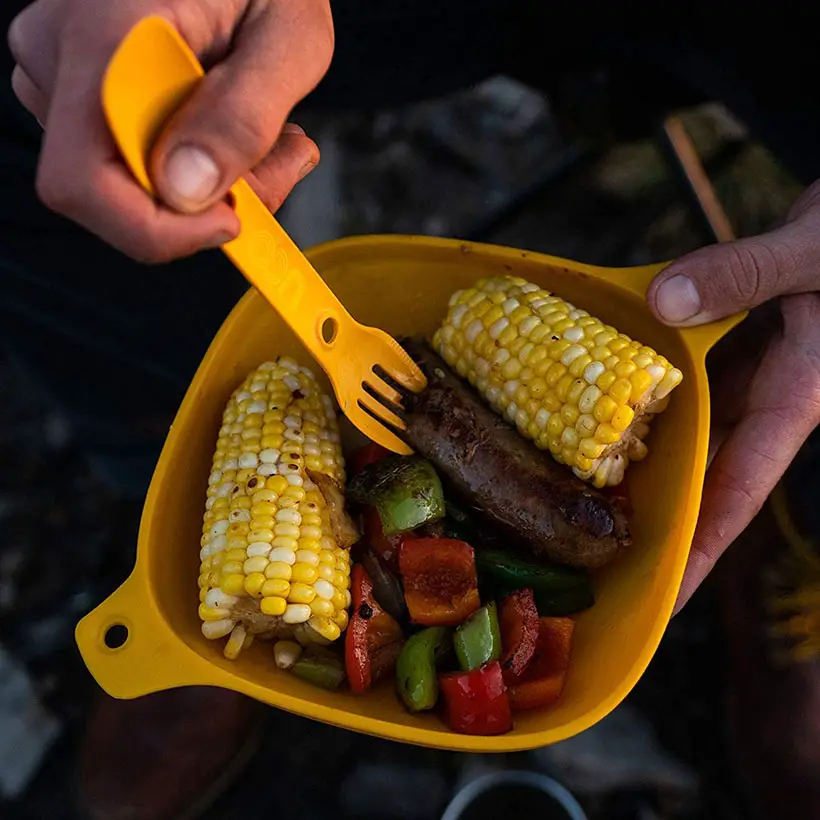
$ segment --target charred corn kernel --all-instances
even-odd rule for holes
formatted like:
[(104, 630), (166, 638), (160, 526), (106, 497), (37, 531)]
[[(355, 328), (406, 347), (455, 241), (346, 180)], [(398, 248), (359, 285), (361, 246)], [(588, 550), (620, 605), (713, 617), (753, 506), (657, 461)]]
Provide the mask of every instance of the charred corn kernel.
[[(313, 375), (289, 359), (284, 358), (258, 366), (236, 390), (225, 408), (209, 476), (200, 543), (199, 612), (204, 636), (214, 639), (230, 636), (222, 649), (231, 660), (252, 642), (254, 634), (271, 634), (280, 639), (291, 637), (296, 626), (320, 618), (322, 630), (307, 630), (324, 642), (338, 638), (341, 621), (339, 607), (350, 606), (346, 595), (335, 596), (337, 587), (345, 593), (349, 584), (350, 564), (347, 551), (335, 542), (326, 501), (305, 471), (310, 458), (311, 468), (329, 476), (340, 486), (345, 486), (344, 464), (333, 402), (321, 391)], [(319, 574), (322, 565), (331, 570), (329, 579)], [(330, 596), (323, 584), (333, 587)]]
[[(482, 279), (472, 287), (453, 294), (445, 320), (434, 336), (434, 345), (445, 360), (475, 386), (491, 407), (540, 448), (549, 450), (557, 460), (572, 468), (580, 477), (599, 486), (620, 483), (630, 459), (645, 456), (646, 421), (663, 409), (662, 401), (682, 381), (682, 374), (667, 359), (562, 299), (522, 279), (508, 276)], [(329, 581), (319, 564), (318, 578)], [(226, 465), (215, 462), (214, 469), (224, 470)]]

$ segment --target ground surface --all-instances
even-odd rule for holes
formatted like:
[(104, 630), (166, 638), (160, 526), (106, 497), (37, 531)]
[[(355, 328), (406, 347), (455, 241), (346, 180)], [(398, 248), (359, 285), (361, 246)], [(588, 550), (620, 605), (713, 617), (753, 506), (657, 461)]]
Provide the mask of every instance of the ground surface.
[[(398, 231), (478, 238), (602, 264), (625, 265), (670, 258), (709, 241), (652, 140), (603, 148), (562, 138), (543, 99), (500, 79), (459, 97), (369, 119), (313, 119), (303, 123), (323, 148), (324, 161), (288, 205), (282, 219), (302, 246), (351, 233)], [(628, 702), (603, 724), (574, 741), (534, 755), (486, 759), (412, 749), (353, 735), (273, 712), (266, 742), (244, 779), (209, 814), (214, 818), (319, 818), (339, 807), (334, 817), (435, 819), (457, 783), (488, 767), (515, 766), (552, 770), (576, 790), (594, 818), (732, 819), (746, 817), (733, 786), (721, 738), (720, 636), (708, 587), (671, 627), (652, 666)], [(30, 676), (32, 690), (0, 655), (0, 739), (16, 732), (36, 738), (27, 753), (0, 748), (0, 814), (6, 818), (70, 818), (74, 751), (96, 688), (77, 655), (72, 636), (75, 620), (114, 589), (132, 564), (138, 509), (115, 498), (93, 475), (60, 418), (21, 377), (0, 362), (0, 645)], [(737, 231), (745, 235), (764, 228), (784, 213), (799, 190), (754, 142), (726, 152), (742, 131), (717, 110), (689, 111), (687, 120), (705, 158), (715, 158), (714, 180)], [(270, 784), (272, 760), (291, 797), (278, 802)], [(552, 184), (539, 186), (560, 168), (571, 168)], [(39, 700), (52, 718), (31, 711)], [(19, 726), (21, 708), (32, 722)], [(283, 738), (292, 751), (282, 760)], [(379, 793), (378, 804), (363, 796)], [(527, 207), (515, 207), (523, 193)]]

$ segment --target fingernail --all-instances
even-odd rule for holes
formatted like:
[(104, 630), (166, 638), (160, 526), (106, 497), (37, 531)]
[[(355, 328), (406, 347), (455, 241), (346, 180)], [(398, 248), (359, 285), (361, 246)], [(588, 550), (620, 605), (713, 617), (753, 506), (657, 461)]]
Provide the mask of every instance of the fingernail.
[(234, 239), (235, 235), (223, 230), (217, 234), (208, 242), (203, 247), (203, 249), (213, 249), (218, 248)]
[(656, 295), (657, 309), (664, 320), (671, 322), (680, 322), (690, 319), (700, 312), (701, 304), (698, 292), (692, 280), (687, 276), (679, 274), (673, 276), (661, 284)]
[(206, 202), (213, 194), (219, 184), (220, 176), (219, 168), (209, 154), (199, 148), (187, 144), (175, 149), (167, 158), (165, 167), (167, 183), (180, 200), (194, 205)]
[(282, 132), (284, 134), (292, 134), (307, 135), (304, 129), (296, 123), (289, 122), (284, 125)]
[(301, 181), (305, 177), (316, 167), (316, 162), (310, 161), (305, 164), (299, 172), (298, 181)]

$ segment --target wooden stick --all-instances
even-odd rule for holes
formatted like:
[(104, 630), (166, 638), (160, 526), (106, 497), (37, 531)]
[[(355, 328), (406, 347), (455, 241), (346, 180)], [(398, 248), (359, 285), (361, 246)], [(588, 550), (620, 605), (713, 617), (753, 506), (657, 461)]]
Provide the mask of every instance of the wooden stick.
[(672, 116), (666, 119), (663, 124), (663, 132), (695, 199), (716, 240), (720, 242), (733, 241), (736, 237), (735, 232), (708, 176), (692, 141), (679, 117)]

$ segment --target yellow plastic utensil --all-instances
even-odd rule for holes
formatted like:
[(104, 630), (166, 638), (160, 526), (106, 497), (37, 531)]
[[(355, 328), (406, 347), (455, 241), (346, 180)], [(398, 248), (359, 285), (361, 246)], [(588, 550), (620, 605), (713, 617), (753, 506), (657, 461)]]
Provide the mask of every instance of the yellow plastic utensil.
[[(308, 257), (340, 298), (361, 319), (397, 335), (432, 334), (443, 319), (450, 294), (482, 277), (505, 273), (525, 278), (558, 294), (669, 357), (685, 374), (667, 410), (653, 422), (648, 459), (630, 466), (629, 481), (635, 512), (631, 523), (634, 545), (614, 564), (594, 576), (596, 604), (578, 617), (573, 655), (564, 693), (554, 708), (516, 715), (514, 731), (498, 737), (475, 737), (453, 733), (434, 715), (408, 715), (389, 683), (361, 696), (323, 690), (275, 668), (269, 643), (258, 641), (235, 661), (225, 660), (219, 645), (202, 637), (197, 609), (200, 536), (207, 480), (224, 406), (239, 381), (269, 353), (292, 356), (309, 368), (311, 361), (292, 332), (257, 292), (251, 289), (229, 315), (203, 359), (173, 423), (149, 490), (141, 523), (136, 566), (127, 581), (78, 625), (76, 636), (83, 659), (101, 686), (114, 697), (129, 698), (184, 685), (212, 685), (233, 689), (277, 707), (338, 726), (413, 744), (472, 752), (506, 752), (539, 747), (571, 737), (599, 721), (629, 693), (651, 661), (671, 616), (695, 529), (707, 457), (710, 422), (705, 358), (709, 349), (742, 318), (736, 317), (708, 326), (683, 330), (662, 326), (645, 306), (645, 289), (664, 264), (625, 269), (602, 268), (516, 249), (426, 237), (375, 236), (336, 241), (308, 251)], [(112, 644), (116, 626), (126, 626), (127, 638), (123, 645)]]
[[(241, 235), (221, 248), (245, 277), (280, 314), (327, 374), (343, 413), (366, 437), (397, 453), (408, 454), (412, 450), (384, 425), (404, 431), (403, 421), (384, 404), (401, 406), (401, 394), (380, 376), (381, 371), (411, 392), (424, 389), (426, 378), (398, 343), (382, 330), (359, 324), (349, 313), (244, 179), (230, 189), (241, 226)], [(128, 166), (146, 191), (154, 192), (146, 167), (150, 152), (165, 122), (194, 90), (205, 74), (194, 53), (168, 21), (158, 16), (143, 19), (126, 36), (109, 63), (102, 86), (102, 104), (109, 127)]]

